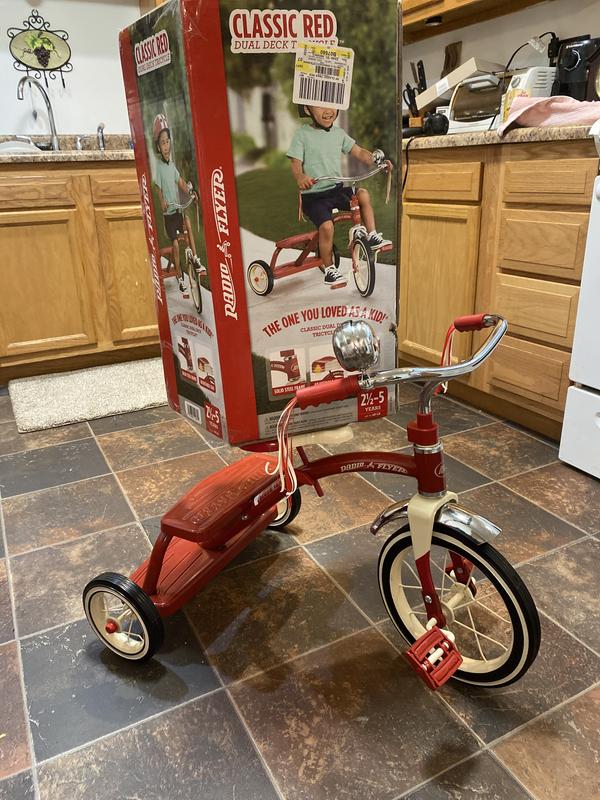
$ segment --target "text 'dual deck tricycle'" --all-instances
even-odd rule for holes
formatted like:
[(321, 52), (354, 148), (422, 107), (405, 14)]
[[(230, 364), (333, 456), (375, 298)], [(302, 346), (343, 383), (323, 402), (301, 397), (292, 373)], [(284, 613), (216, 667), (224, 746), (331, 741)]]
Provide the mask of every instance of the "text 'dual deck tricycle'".
[[(350, 222), (348, 249), (352, 260), (352, 272), (355, 285), (361, 296), (369, 297), (375, 288), (376, 268), (379, 253), (390, 251), (393, 246), (390, 242), (378, 248), (372, 247), (367, 239), (356, 188), (358, 183), (382, 172), (389, 174), (390, 164), (380, 150), (379, 164), (372, 170), (361, 176), (348, 177), (334, 176), (324, 176), (316, 179), (314, 183), (325, 182), (351, 186), (350, 211), (336, 211), (333, 217), (334, 226), (346, 222)], [(270, 263), (260, 259), (252, 261), (247, 268), (247, 276), (250, 287), (258, 295), (264, 296), (270, 294), (274, 287), (275, 281), (314, 268), (324, 271), (325, 267), (319, 252), (319, 231), (315, 230), (290, 236), (275, 242), (275, 247)], [(301, 251), (294, 260), (283, 263), (278, 263), (281, 252), (286, 249), (293, 249)], [(339, 268), (341, 254), (334, 244), (334, 265)]]
[[(478, 352), (465, 362), (438, 368), (412, 367), (375, 372), (379, 344), (367, 322), (345, 322), (334, 333), (334, 350), (341, 365), (354, 374), (299, 389), (282, 414), (277, 441), (201, 481), (162, 517), (160, 533), (149, 558), (128, 577), (110, 572), (97, 576), (86, 585), (82, 598), (87, 619), (106, 646), (124, 658), (140, 661), (150, 657), (162, 643), (164, 618), (176, 612), (267, 527), (284, 528), (300, 512), (301, 486), (309, 486), (322, 496), (321, 478), (352, 472), (382, 472), (416, 479), (418, 492), (412, 499), (391, 505), (378, 516), (371, 527), (372, 534), (392, 530), (380, 553), (377, 572), (381, 596), (392, 621), (409, 645), (407, 660), (433, 690), (451, 678), (475, 685), (505, 686), (519, 679), (533, 663), (540, 645), (540, 622), (533, 600), (518, 573), (492, 545), (501, 530), (493, 523), (463, 507), (446, 485), (442, 444), (431, 411), (431, 397), (441, 383), (471, 372), (492, 354), (507, 329), (506, 321), (494, 315), (484, 314), (456, 319), (454, 326), (459, 332), (493, 327), (491, 335)], [(422, 381), (418, 412), (406, 430), (414, 452), (410, 455), (394, 452), (351, 452), (310, 461), (304, 448), (309, 441), (336, 442), (349, 438), (350, 427), (288, 438), (286, 426), (294, 409), (352, 397), (380, 402), (388, 387), (403, 381)], [(301, 461), (300, 467), (291, 466), (294, 449)]]

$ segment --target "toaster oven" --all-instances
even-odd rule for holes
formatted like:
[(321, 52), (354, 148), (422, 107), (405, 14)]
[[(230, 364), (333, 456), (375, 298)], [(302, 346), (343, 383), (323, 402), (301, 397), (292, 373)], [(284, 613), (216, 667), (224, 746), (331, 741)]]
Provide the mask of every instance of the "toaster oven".
[(503, 80), (491, 73), (466, 79), (456, 86), (451, 99), (449, 109), (449, 133), (484, 131), (498, 126), (503, 92)]

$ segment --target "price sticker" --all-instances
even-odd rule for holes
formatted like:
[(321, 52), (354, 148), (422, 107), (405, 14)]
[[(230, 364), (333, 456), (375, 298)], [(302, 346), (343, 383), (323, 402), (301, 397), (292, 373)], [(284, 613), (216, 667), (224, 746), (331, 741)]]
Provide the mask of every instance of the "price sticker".
[(354, 53), (353, 49), (307, 42), (299, 42), (296, 49), (296, 57), (294, 73), (293, 102), (300, 105), (316, 105), (322, 107), (344, 110), (349, 108), (350, 102)]

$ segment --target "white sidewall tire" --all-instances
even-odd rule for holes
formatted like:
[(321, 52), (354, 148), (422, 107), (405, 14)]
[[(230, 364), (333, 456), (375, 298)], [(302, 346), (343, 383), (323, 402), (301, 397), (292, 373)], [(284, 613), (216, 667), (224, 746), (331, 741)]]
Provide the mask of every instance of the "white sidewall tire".
[(201, 313), (202, 309), (202, 302), (200, 282), (199, 277), (193, 260), (191, 257), (187, 259), (188, 277), (190, 284), (190, 291), (194, 305), (198, 313)]
[[(354, 282), (359, 293), (362, 297), (367, 297), (371, 295), (374, 289), (375, 279), (375, 263), (374, 256), (367, 244), (360, 239), (356, 239), (353, 245), (353, 251), (357, 249), (359, 256), (362, 255), (363, 271), (366, 271), (366, 282), (362, 273), (359, 281), (358, 272), (353, 269)], [(358, 255), (355, 262), (358, 263)]]
[[(254, 293), (260, 296), (265, 296), (271, 293), (274, 287), (274, 278), (273, 273), (269, 265), (265, 262), (260, 260), (256, 260), (249, 265), (247, 271), (247, 280)], [(258, 273), (261, 277), (260, 284), (254, 280), (255, 272), (262, 271), (262, 275)]]
[(293, 494), (284, 501), (281, 501), (281, 505), (286, 501), (286, 509), (283, 513), (269, 524), (269, 528), (277, 530), (283, 529), (293, 521), (300, 511), (301, 507), (301, 493), (299, 488), (295, 490)]
[[(84, 589), (82, 598), (85, 615), (92, 628), (102, 643), (113, 652), (125, 660), (141, 662), (150, 658), (161, 645), (164, 637), (164, 629), (162, 620), (154, 604), (149, 596), (129, 578), (118, 573), (103, 573), (89, 582)], [(108, 594), (117, 598), (132, 610), (144, 632), (144, 646), (139, 652), (129, 652), (118, 647), (106, 636), (106, 632), (100, 629), (92, 605), (95, 596), (101, 593)]]
[[(505, 686), (518, 680), (529, 668), (537, 655), (541, 638), (539, 618), (532, 599), (525, 585), (514, 569), (501, 554), (488, 544), (477, 544), (467, 536), (441, 526), (435, 525), (432, 544), (452, 550), (469, 559), (490, 579), (504, 601), (513, 626), (513, 647), (503, 665), (491, 673), (458, 670), (452, 678), (465, 683), (493, 687)], [(392, 564), (399, 554), (412, 546), (410, 532), (407, 526), (391, 535), (385, 543), (379, 556), (378, 577), (381, 596), (390, 618), (404, 639), (411, 644), (415, 641), (415, 634), (401, 617), (393, 601), (389, 580)]]

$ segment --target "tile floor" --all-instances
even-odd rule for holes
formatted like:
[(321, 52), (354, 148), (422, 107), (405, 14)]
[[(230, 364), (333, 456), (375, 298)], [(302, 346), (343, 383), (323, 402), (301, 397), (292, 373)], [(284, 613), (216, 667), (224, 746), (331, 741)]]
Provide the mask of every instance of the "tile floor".
[[(537, 662), (522, 682), (503, 690), (475, 690), (456, 683), (434, 695), (424, 688), (400, 655), (404, 646), (386, 616), (376, 585), (375, 564), (380, 544), (367, 531), (372, 517), (391, 501), (409, 495), (412, 488), (406, 479), (370, 474), (327, 479), (325, 500), (303, 489), (303, 510), (287, 533), (266, 532), (182, 612), (166, 622), (166, 642), (157, 657), (143, 666), (122, 662), (99, 644), (83, 617), (80, 596), (84, 584), (103, 569), (128, 572), (148, 553), (158, 531), (159, 515), (189, 487), (224, 463), (239, 458), (239, 452), (203, 435), (165, 407), (24, 435), (16, 433), (8, 395), (0, 393), (0, 472), (2, 535), (0, 539), (0, 800), (121, 800), (125, 798), (235, 800), (372, 800), (413, 799), (563, 800), (600, 798), (599, 744), (600, 678), (600, 483), (559, 463), (555, 445), (443, 397), (436, 401), (446, 447), (450, 484), (467, 504), (504, 527), (498, 546), (526, 579), (541, 610), (543, 642)], [(406, 448), (405, 425), (414, 412), (415, 389), (405, 386), (399, 413), (389, 420), (360, 425), (355, 440), (357, 449)]]

